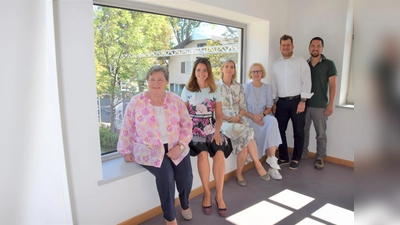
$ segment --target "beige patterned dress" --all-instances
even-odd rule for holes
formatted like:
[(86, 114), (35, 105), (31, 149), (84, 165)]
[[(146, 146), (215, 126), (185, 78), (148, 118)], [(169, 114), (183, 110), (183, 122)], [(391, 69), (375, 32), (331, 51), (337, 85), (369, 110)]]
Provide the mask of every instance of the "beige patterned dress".
[[(224, 115), (230, 117), (239, 115), (239, 111), (242, 109), (246, 109), (246, 100), (244, 94), (244, 88), (239, 82), (233, 81), (230, 87), (224, 84), (222, 80), (218, 82), (218, 86), (220, 90), (222, 98), (222, 107)], [(240, 123), (234, 123), (223, 121), (221, 128), (222, 132), (231, 139), (233, 149), (232, 153), (236, 155), (245, 148), (254, 137), (254, 133), (253, 128), (250, 127), (248, 122), (241, 117)], [(247, 161), (251, 161), (249, 156)]]

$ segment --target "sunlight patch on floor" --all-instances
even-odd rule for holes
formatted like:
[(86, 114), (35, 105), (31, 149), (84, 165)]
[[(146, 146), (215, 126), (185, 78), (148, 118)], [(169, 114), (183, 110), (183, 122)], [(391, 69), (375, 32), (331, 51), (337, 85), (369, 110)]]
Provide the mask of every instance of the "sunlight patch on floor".
[(334, 224), (354, 224), (354, 212), (328, 203), (313, 213), (311, 215), (315, 217)]
[(314, 198), (286, 189), (268, 199), (277, 202), (281, 204), (297, 210), (303, 207), (309, 203), (314, 200)]
[(308, 217), (305, 218), (298, 223), (294, 224), (297, 225), (326, 225), (325, 223), (321, 223), (321, 222), (315, 220)]
[(253, 225), (262, 224), (264, 225), (269, 224), (274, 224), (280, 221), (288, 216), (294, 212), (291, 211), (266, 201), (263, 201), (256, 204), (228, 217), (226, 220), (234, 224), (238, 225), (242, 225), (255, 224)]

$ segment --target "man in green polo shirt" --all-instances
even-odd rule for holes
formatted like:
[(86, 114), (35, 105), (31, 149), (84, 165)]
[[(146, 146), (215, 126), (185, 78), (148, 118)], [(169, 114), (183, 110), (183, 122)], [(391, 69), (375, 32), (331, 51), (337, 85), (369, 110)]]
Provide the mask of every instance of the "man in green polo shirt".
[(304, 139), (304, 145), (302, 155), (302, 159), (306, 159), (308, 156), (309, 135), (311, 124), (313, 122), (316, 133), (317, 147), (315, 157), (316, 160), (314, 165), (315, 169), (320, 170), (324, 168), (323, 160), (326, 156), (327, 148), (327, 135), (326, 137), (327, 121), (328, 117), (333, 113), (333, 107), (336, 90), (336, 83), (337, 71), (334, 62), (326, 58), (322, 53), (324, 46), (324, 42), (322, 38), (318, 37), (315, 37), (310, 41), (309, 50), (311, 57), (307, 60), (311, 70), (312, 88), (311, 92), (315, 93), (311, 98), (307, 100), (306, 106), (306, 113)]

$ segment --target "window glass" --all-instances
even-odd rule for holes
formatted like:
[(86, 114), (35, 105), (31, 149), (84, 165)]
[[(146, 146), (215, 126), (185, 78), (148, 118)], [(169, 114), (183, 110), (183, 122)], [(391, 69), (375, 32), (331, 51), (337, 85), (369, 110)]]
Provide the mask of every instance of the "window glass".
[[(104, 154), (116, 151), (120, 126), (122, 122), (125, 109), (131, 97), (147, 89), (145, 78), (147, 70), (154, 65), (166, 65), (169, 70), (169, 84), (167, 89), (179, 95), (190, 77), (193, 64), (197, 57), (208, 57), (213, 67), (213, 73), (216, 80), (220, 80), (220, 68), (225, 60), (232, 59), (237, 63), (237, 73), (240, 74), (242, 37), (243, 28), (228, 26), (202, 21), (140, 11), (105, 6), (93, 5), (94, 29), (94, 45), (96, 68), (96, 79), (98, 112), (101, 153)], [(242, 76), (238, 76), (239, 83)]]

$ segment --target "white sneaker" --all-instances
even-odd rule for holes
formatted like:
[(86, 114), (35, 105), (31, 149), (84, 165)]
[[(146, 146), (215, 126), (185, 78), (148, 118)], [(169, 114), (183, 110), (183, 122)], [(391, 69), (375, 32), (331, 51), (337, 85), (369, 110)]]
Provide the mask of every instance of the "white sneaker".
[(271, 175), (269, 176), (276, 180), (281, 180), (282, 178), (282, 177), (278, 170), (273, 168), (269, 168), (268, 173)]
[(281, 169), (277, 162), (279, 160), (274, 156), (270, 157), (267, 157), (266, 161), (270, 166), (272, 168), (279, 170)]

